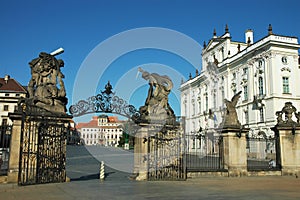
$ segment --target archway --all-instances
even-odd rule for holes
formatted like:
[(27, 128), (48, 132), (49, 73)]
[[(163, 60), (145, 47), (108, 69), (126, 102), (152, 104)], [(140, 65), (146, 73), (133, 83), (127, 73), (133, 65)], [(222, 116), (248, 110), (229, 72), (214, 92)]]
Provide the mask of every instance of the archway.
[[(168, 102), (168, 95), (173, 85), (171, 80), (166, 76), (161, 76), (155, 73), (150, 73), (143, 70), (139, 69), (143, 74), (143, 78), (149, 81), (149, 86), (148, 95), (144, 106), (141, 106), (138, 111), (133, 105), (129, 105), (126, 101), (119, 97), (112, 91), (112, 87), (109, 81), (106, 85), (104, 90), (94, 96), (90, 97), (86, 100), (81, 100), (74, 105), (70, 106), (69, 111), (74, 117), (80, 116), (91, 113), (109, 113), (121, 115), (132, 121), (132, 129), (136, 130), (134, 137), (135, 138), (133, 170), (132, 178), (139, 180), (184, 180), (186, 177), (185, 160), (183, 157), (185, 147), (183, 126), (177, 119), (173, 111)], [(97, 154), (92, 147), (90, 153), (97, 156)]]
[[(134, 153), (133, 149), (125, 148), (116, 148), (121, 146), (120, 139), (129, 146), (129, 138), (132, 140), (134, 132), (137, 128), (134, 119), (138, 118), (140, 114), (134, 106), (129, 104), (123, 99), (117, 96), (108, 80), (103, 91), (96, 95), (89, 97), (85, 100), (80, 100), (75, 104), (70, 106), (69, 111), (73, 117), (77, 117), (89, 114), (101, 114), (100, 116), (94, 117), (90, 123), (97, 124), (97, 128), (91, 129), (90, 127), (89, 131), (93, 132), (92, 137), (98, 137), (93, 143), (84, 143), (84, 147), (67, 145), (67, 174), (71, 180), (82, 180), (99, 178), (100, 163), (105, 162), (105, 173), (108, 179), (118, 179), (127, 177), (133, 174)], [(112, 122), (110, 120), (112, 116), (109, 117), (103, 114), (111, 114), (124, 117), (128, 120), (124, 120)], [(88, 134), (91, 138), (91, 133), (80, 132), (81, 137), (82, 139), (84, 134), (85, 141)], [(111, 143), (112, 139), (115, 142)], [(122, 130), (122, 136), (120, 133)]]

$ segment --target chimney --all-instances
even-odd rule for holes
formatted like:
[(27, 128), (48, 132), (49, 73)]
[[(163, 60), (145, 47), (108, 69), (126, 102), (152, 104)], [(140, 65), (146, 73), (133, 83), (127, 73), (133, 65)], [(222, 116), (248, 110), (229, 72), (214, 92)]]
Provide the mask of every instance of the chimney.
[(254, 41), (253, 36), (253, 30), (251, 29), (249, 29), (245, 31), (245, 40), (248, 45), (253, 44), (253, 39)]
[(4, 79), (6, 84), (7, 84), (9, 79), (10, 79), (10, 76), (9, 75), (5, 75)]

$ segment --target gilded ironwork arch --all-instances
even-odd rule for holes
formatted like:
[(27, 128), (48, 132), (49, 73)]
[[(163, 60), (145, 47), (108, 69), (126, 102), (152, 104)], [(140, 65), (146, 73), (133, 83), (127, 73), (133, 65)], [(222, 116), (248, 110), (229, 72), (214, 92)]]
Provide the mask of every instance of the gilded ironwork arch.
[(109, 81), (108, 82), (105, 87), (105, 90), (94, 96), (89, 97), (87, 100), (81, 100), (79, 101), (75, 104), (70, 106), (69, 110), (70, 114), (74, 117), (82, 116), (87, 114), (94, 113), (112, 113), (121, 115), (131, 119), (135, 119), (139, 117), (140, 115), (139, 111), (132, 105), (128, 104), (125, 100), (115, 95), (115, 92), (112, 91), (112, 87)]

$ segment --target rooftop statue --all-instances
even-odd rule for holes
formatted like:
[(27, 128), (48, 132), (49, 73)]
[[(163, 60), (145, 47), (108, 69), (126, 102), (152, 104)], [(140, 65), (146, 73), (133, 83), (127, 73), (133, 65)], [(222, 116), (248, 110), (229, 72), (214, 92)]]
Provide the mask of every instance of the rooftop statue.
[(66, 106), (67, 102), (66, 93), (63, 80), (64, 76), (61, 71), (61, 67), (65, 66), (64, 65), (64, 61), (60, 59), (56, 60), (55, 56), (63, 51), (62, 48), (60, 51), (49, 54), (44, 52), (40, 53), (38, 58), (33, 59), (29, 64), (31, 69), (31, 78), (29, 82), (28, 87), (29, 99), (32, 104), (45, 109), (49, 111), (53, 112), (66, 113)]
[(240, 91), (232, 97), (231, 101), (230, 101), (226, 99), (224, 100), (226, 105), (226, 112), (224, 118), (224, 122), (223, 127), (240, 127), (241, 125), (238, 119), (236, 110), (236, 106), (238, 101), (240, 97), (240, 95), (242, 91)]
[(168, 102), (168, 97), (173, 87), (173, 83), (169, 77), (165, 75), (160, 75), (156, 73), (150, 73), (146, 71), (139, 67), (138, 71), (142, 73), (142, 77), (149, 82), (149, 86), (148, 93), (145, 103), (145, 105), (140, 107), (140, 119), (137, 120), (149, 123), (152, 122), (163, 122), (167, 124), (174, 124), (175, 120), (175, 115), (173, 110)]

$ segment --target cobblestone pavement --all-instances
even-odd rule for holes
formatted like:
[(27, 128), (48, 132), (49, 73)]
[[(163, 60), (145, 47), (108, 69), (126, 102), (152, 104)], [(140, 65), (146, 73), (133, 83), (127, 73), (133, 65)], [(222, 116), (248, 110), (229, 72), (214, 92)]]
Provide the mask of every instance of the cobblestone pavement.
[(58, 200), (62, 199), (66, 200), (71, 199), (127, 199), (133, 200), (138, 199), (225, 199), (270, 199), (274, 200), (279, 199), (285, 200), (292, 199), (300, 199), (300, 180), (293, 177), (266, 177), (222, 178), (210, 177), (212, 178), (204, 178), (190, 179), (186, 181), (179, 181), (171, 182), (167, 181), (153, 182), (119, 181), (111, 181), (107, 180), (102, 182), (96, 179), (92, 179), (84, 181), (74, 181), (66, 183), (27, 186), (7, 185), (0, 185), (0, 199), (6, 200), (19, 199), (25, 200), (44, 199), (54, 199)]
[(7, 200), (18, 199), (27, 200), (42, 199), (46, 200), (51, 199), (59, 200), (62, 199), (66, 200), (70, 199), (74, 200), (81, 199), (119, 199), (117, 200), (128, 199), (132, 200), (139, 199), (219, 199), (228, 199), (232, 200), (237, 199), (273, 199), (271, 200), (281, 199), (285, 200), (292, 199), (300, 199), (300, 179), (295, 177), (268, 176), (266, 177), (243, 177), (239, 178), (217, 177), (206, 177), (191, 179), (184, 181), (164, 181), (142, 182), (132, 181), (128, 179), (129, 173), (106, 167), (106, 178), (103, 182), (99, 180), (99, 160), (90, 155), (87, 150), (83, 148), (74, 147), (68, 149), (67, 174), (71, 178), (71, 182), (64, 183), (48, 184), (25, 186), (18, 186), (15, 184), (0, 184), (0, 200)]

